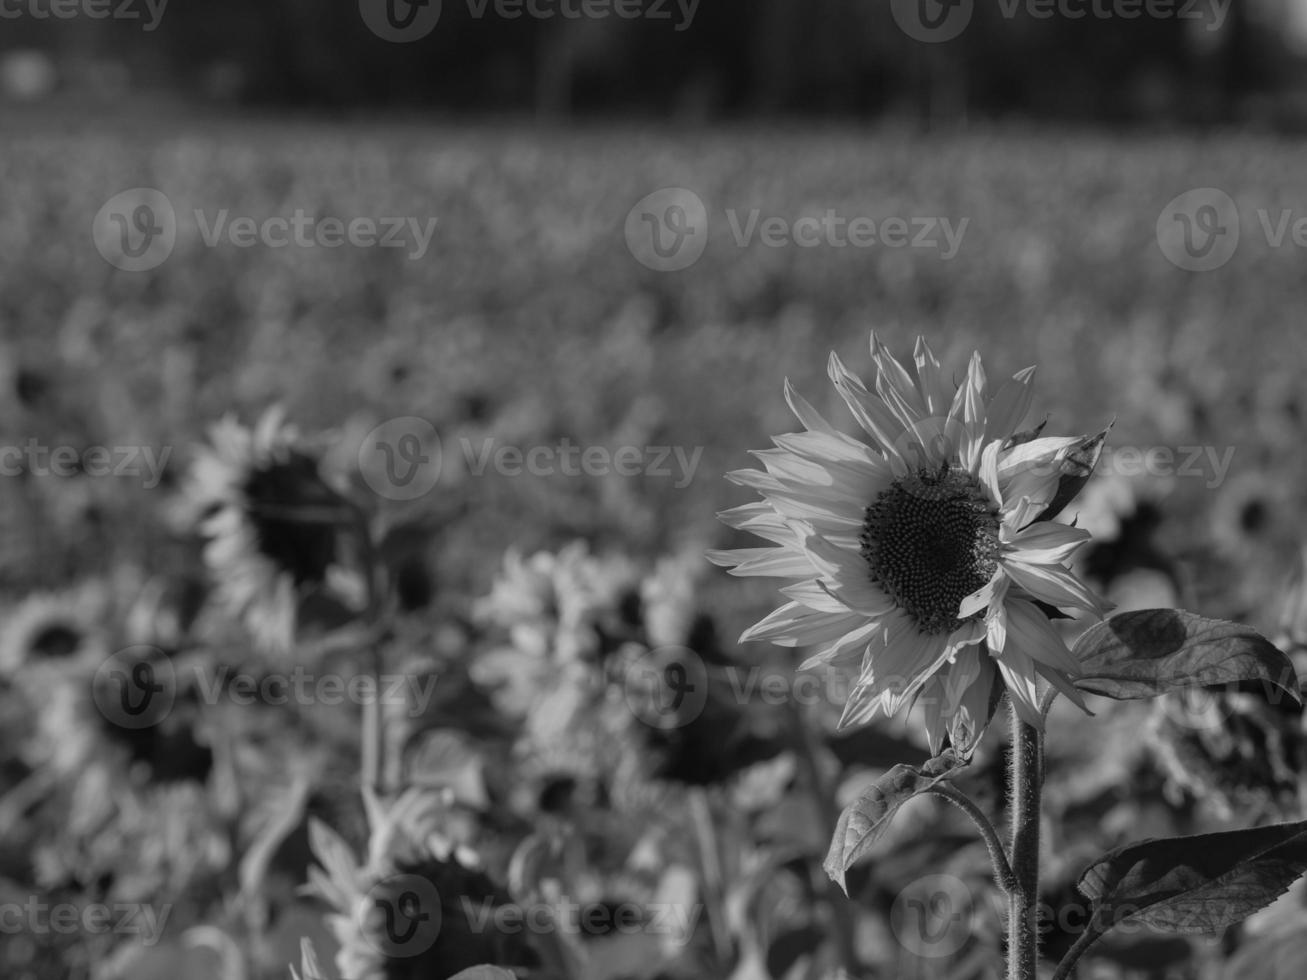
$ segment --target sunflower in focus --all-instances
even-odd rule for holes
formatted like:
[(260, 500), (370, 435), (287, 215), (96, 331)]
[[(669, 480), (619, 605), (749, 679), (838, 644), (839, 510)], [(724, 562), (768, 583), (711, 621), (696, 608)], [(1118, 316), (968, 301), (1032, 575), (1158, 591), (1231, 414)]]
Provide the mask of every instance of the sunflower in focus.
[(239, 617), (261, 645), (272, 652), (287, 652), (294, 643), (298, 601), (305, 593), (326, 584), (340, 544), (341, 528), (349, 516), (346, 501), (321, 478), (317, 458), (284, 421), (282, 410), (274, 406), (250, 429), (229, 416), (211, 428), (210, 444), (200, 451), (191, 470), (188, 496), (199, 516), (198, 527), (206, 541), (205, 558), (226, 608)]
[(756, 453), (765, 469), (730, 473), (731, 481), (759, 492), (764, 499), (723, 512), (723, 522), (771, 541), (774, 547), (711, 552), (708, 558), (742, 576), (761, 575), (793, 580), (779, 590), (790, 600), (744, 633), (741, 639), (820, 648), (800, 669), (824, 667), (851, 672), (855, 678), (839, 724), (845, 729), (920, 703), (931, 748), (938, 753), (947, 735), (953, 747), (969, 752), (987, 724), (998, 697), (1005, 689), (1023, 720), (1042, 728), (1038, 686), (1041, 677), (1083, 708), (1083, 701), (1071, 682), (1080, 667), (1049, 620), (1051, 610), (1080, 610), (1101, 617), (1106, 605), (1066, 565), (1091, 536), (1085, 531), (1049, 520), (1063, 503), (1062, 475), (1087, 476), (1080, 454), (1097, 441), (1084, 437), (1041, 437), (1038, 430), (1016, 434), (1031, 405), (1033, 366), (990, 391), (979, 354), (973, 355), (961, 385), (950, 382), (924, 340), (918, 339), (911, 371), (896, 360), (873, 334), (874, 390), (868, 389), (832, 352), (827, 373), (868, 439), (856, 439), (838, 431), (786, 382), (786, 398), (805, 431), (774, 437), (775, 448)]

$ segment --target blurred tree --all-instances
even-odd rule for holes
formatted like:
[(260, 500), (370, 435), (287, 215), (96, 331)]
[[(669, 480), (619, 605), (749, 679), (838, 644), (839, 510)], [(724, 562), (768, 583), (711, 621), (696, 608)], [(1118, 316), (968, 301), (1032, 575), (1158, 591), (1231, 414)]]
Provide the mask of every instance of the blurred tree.
[(1294, 116), (1307, 88), (1307, 2), (1303, 0), (1231, 0), (1227, 8), (1197, 11), (1206, 17), (1069, 17), (1025, 4), (978, 4), (962, 35), (941, 45), (913, 41), (895, 24), (889, 4), (841, 0), (703, 0), (695, 7), (645, 0), (643, 10), (663, 17), (501, 17), (494, 6), (445, 1), (437, 28), (416, 44), (390, 44), (368, 31), (355, 0), (231, 0), (223, 5), (170, 4), (153, 31), (138, 20), (5, 19), (0, 50), (45, 52), (65, 88), (105, 97), (106, 65), (137, 90), (161, 90), (207, 100), (345, 110), (374, 105), (455, 112), (502, 111), (556, 117), (587, 114), (712, 117), (747, 115), (909, 115), (925, 121), (1007, 115), (1124, 121), (1167, 119), (1202, 122), (1237, 117), (1251, 105), (1274, 117)]

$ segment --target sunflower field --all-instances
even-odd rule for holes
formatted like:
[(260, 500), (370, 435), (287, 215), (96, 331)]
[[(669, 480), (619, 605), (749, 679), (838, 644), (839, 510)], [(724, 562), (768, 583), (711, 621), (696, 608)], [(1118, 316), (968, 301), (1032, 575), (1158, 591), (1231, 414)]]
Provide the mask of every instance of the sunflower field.
[[(505, 979), (531, 980), (951, 980), (1084, 977), (1297, 980), (1307, 950), (1307, 731), (1296, 673), (1307, 669), (1306, 392), (1300, 214), (1307, 201), (1299, 141), (1265, 134), (1115, 136), (988, 127), (945, 135), (894, 128), (635, 128), (43, 117), (10, 118), (0, 150), (0, 476), (0, 976), (22, 980)], [(1192, 212), (1208, 232), (1237, 223), (1237, 248), (1209, 269), (1178, 262), (1163, 227), (1181, 195), (1202, 191), (1235, 209)], [(694, 240), (695, 260), (671, 269), (639, 247), (643, 201), (672, 189), (663, 230)], [(1015, 791), (1037, 770), (1035, 809)], [(856, 219), (880, 237), (855, 244)]]

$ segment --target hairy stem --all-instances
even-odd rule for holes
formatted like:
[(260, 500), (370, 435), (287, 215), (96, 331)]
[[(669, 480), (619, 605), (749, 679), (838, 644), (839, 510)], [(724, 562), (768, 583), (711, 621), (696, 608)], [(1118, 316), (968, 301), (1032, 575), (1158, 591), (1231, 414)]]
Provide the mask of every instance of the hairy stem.
[(1012, 826), (1011, 865), (1016, 887), (1009, 895), (1009, 980), (1037, 980), (1039, 868), (1041, 801), (1043, 777), (1043, 753), (1042, 734), (1034, 727), (1023, 721), (1013, 704), (1011, 710), (1011, 762), (1009, 792)]
[(979, 831), (987, 847), (997, 882), (1004, 893), (1010, 896), (1017, 888), (1016, 880), (998, 832), (983, 811), (968, 797), (955, 787), (942, 783), (931, 788), (930, 792), (947, 800), (967, 814)]

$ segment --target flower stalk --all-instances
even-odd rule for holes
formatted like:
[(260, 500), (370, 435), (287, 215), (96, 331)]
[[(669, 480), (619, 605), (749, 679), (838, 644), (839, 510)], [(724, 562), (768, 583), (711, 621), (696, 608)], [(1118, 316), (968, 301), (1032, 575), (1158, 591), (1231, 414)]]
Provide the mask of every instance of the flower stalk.
[(1013, 704), (1011, 708), (1011, 758), (1009, 789), (1012, 837), (1011, 864), (1015, 887), (1009, 894), (1008, 980), (1037, 980), (1040, 825), (1044, 759), (1042, 733), (1035, 727), (1024, 721)]
[(364, 700), (362, 712), (361, 763), (360, 783), (364, 789), (384, 796), (387, 789), (383, 775), (386, 771), (383, 755), (385, 744), (384, 720), (378, 695), (384, 670), (382, 642), (375, 628), (380, 621), (383, 609), (382, 595), (378, 577), (380, 572), (376, 550), (366, 513), (360, 507), (352, 506), (352, 521), (358, 544), (365, 582), (366, 605), (365, 616), (370, 632), (368, 644), (366, 668), (371, 674), (373, 696)]

